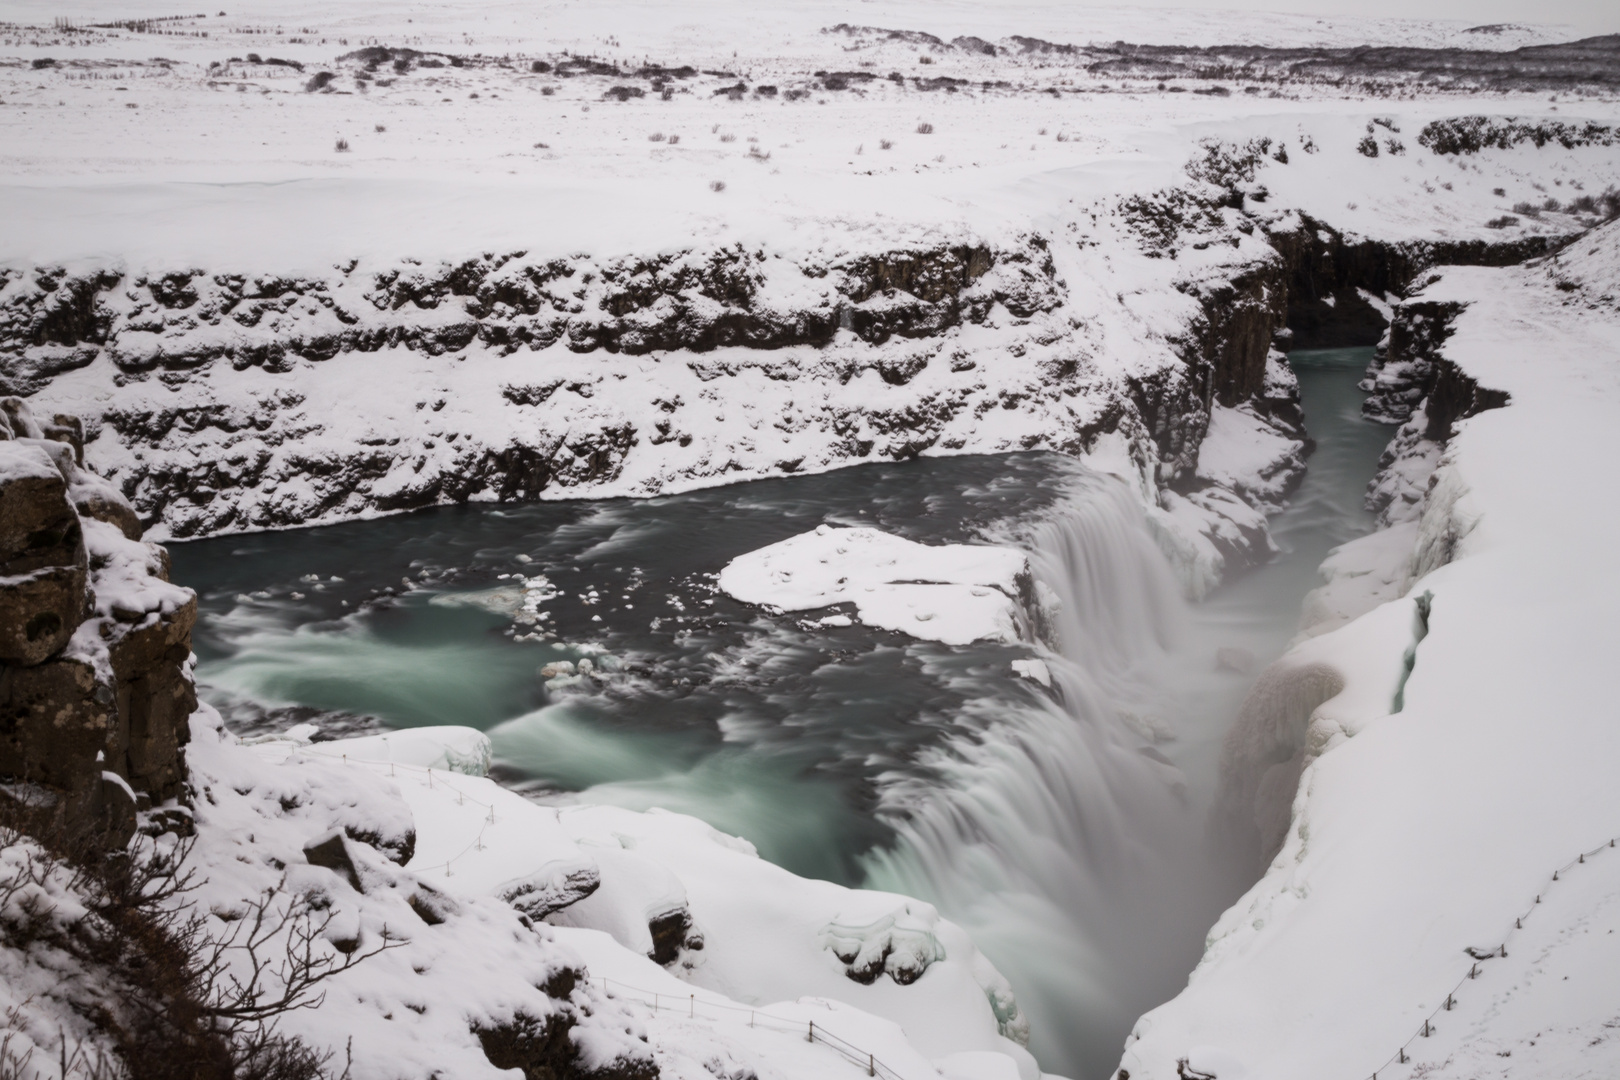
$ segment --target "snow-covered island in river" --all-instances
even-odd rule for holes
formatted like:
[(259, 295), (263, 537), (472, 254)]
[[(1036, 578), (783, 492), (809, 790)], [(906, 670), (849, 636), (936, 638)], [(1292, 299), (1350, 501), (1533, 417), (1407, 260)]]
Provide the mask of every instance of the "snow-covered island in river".
[(1608, 671), (1620, 585), (1610, 547), (1620, 411), (1620, 39), (1540, 26), (1017, 5), (263, 3), (192, 13), (14, 3), (0, 33), (0, 1077), (34, 1080), (252, 1077), (267, 1080), (821, 1080), (1189, 1080), (1612, 1076), (1620, 1067), (1620, 798)]

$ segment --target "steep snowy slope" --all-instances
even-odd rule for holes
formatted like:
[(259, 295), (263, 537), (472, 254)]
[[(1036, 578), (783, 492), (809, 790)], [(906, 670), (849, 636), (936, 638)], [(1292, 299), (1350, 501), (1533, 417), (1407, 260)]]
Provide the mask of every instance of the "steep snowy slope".
[[(1620, 927), (1614, 905), (1620, 806), (1610, 774), (1618, 752), (1608, 683), (1620, 582), (1608, 550), (1614, 522), (1612, 464), (1620, 448), (1620, 228), (1611, 223), (1554, 256), (1517, 269), (1447, 269), (1409, 303), (1460, 308), (1435, 355), (1464, 404), (1498, 406), (1459, 421), (1431, 481), (1396, 599), (1304, 645), (1278, 663), (1273, 696), (1252, 699), (1228, 752), (1252, 759), (1265, 738), (1304, 767), (1279, 851), (1264, 876), (1211, 932), (1208, 951), (1183, 995), (1140, 1020), (1120, 1066), (1137, 1078), (1188, 1075), (1292, 1077), (1331, 1067), (1346, 1076), (1600, 1076), (1620, 1067), (1612, 1031), (1620, 988), (1599, 959)], [(1257, 820), (1280, 793), (1262, 784), (1252, 808)], [(1437, 388), (1427, 406), (1441, 408), (1446, 394)]]

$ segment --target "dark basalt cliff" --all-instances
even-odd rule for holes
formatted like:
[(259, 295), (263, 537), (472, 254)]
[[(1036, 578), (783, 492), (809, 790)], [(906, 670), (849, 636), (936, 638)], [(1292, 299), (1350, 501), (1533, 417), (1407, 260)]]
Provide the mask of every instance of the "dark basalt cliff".
[(33, 806), (56, 805), (70, 823), (98, 827), (114, 847), (130, 838), (138, 809), (182, 796), (185, 775), (183, 751), (196, 701), (189, 669), (190, 634), (196, 614), (195, 594), (167, 582), (167, 553), (143, 541), (135, 512), (114, 488), (82, 468), (82, 431), (77, 418), (61, 416), (42, 426), (19, 398), (0, 399), (0, 762), (0, 796)]

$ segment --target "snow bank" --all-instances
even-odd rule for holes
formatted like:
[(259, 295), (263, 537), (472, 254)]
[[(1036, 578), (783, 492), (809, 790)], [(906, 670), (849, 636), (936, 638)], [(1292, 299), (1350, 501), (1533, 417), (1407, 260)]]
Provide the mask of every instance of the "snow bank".
[[(404, 765), (422, 769), (435, 769), (476, 777), (487, 776), (491, 761), (491, 745), (487, 734), (472, 728), (450, 725), (437, 725), (405, 729), (378, 734), (313, 744), (316, 752), (354, 758), (358, 761)], [(317, 729), (312, 725), (300, 725), (283, 734), (264, 736), (249, 741), (266, 760), (283, 760), (301, 746), (309, 746)]]
[[(481, 777), (405, 763), (424, 748), (480, 746), (480, 732), (426, 728), (383, 748), (377, 736), (310, 744), (293, 738), (238, 745), (205, 706), (194, 721), (191, 762), (200, 797), (196, 815), (200, 906), (220, 934), (257, 895), (317, 897), (333, 913), (328, 939), (369, 951), (387, 934), (395, 947), (332, 979), (322, 1008), (289, 1016), (286, 1030), (342, 1056), (351, 1037), (357, 1078), (426, 1074), (460, 1078), (497, 1077), (474, 1032), (520, 1015), (568, 1017), (583, 1065), (600, 1068), (618, 1060), (651, 1060), (669, 1080), (754, 1072), (798, 1080), (867, 1075), (867, 1055), (903, 1080), (935, 1077), (935, 1058), (966, 1080), (1038, 1080), (1034, 1059), (1003, 1032), (1021, 1033), (1012, 991), (960, 930), (917, 901), (800, 879), (757, 858), (748, 844), (683, 815), (535, 804)], [(310, 845), (337, 837), (343, 854), (337, 865), (313, 865)], [(842, 954), (879, 967), (864, 983), (850, 978)], [(544, 892), (546, 875), (562, 881), (571, 868), (575, 896)], [(558, 998), (544, 991), (565, 968), (580, 979)], [(673, 940), (672, 957), (650, 957)]]
[(1209, 426), (1199, 448), (1197, 476), (1243, 494), (1262, 507), (1280, 506), (1290, 481), (1298, 476), (1304, 467), (1301, 442), (1278, 425), (1257, 414), (1252, 407), (1230, 408), (1216, 404), (1211, 410)]
[(853, 603), (861, 622), (927, 640), (959, 645), (982, 639), (1017, 641), (1029, 637), (1025, 600), (1032, 594), (1027, 557), (1016, 549), (974, 545), (925, 545), (866, 527), (825, 526), (735, 558), (719, 573), (719, 588), (742, 602), (796, 612)]
[[(380, 783), (392, 788), (415, 822), (415, 847), (405, 869), (441, 894), (465, 900), (504, 899), (519, 910), (567, 931), (559, 940), (594, 942), (591, 955), (602, 956), (603, 940), (575, 935), (596, 931), (615, 943), (600, 975), (682, 997), (693, 994), (745, 1010), (751, 1005), (781, 1015), (775, 1003), (812, 995), (902, 1025), (914, 1055), (985, 1054), (1001, 1059), (986, 1076), (1005, 1066), (1030, 1080), (1039, 1072), (1022, 1043), (1028, 1031), (1010, 987), (961, 929), (941, 917), (932, 906), (912, 899), (803, 879), (758, 858), (751, 845), (685, 815), (590, 806), (550, 807), (531, 802), (487, 779), (402, 764), (404, 742), (391, 761), (375, 755), (378, 736), (293, 746), (286, 740), (261, 742), (247, 749), (261, 761), (320, 770), (353, 776), (360, 789)], [(466, 729), (440, 728), (393, 734), (418, 736), (414, 745), (476, 744), (483, 735)]]

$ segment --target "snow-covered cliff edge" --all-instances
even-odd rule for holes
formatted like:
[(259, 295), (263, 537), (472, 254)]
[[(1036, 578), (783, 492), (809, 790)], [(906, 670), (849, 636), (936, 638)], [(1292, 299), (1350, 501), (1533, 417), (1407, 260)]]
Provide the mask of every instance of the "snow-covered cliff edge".
[[(1610, 223), (1552, 257), (1510, 270), (1451, 269), (1431, 280), (1409, 305), (1419, 318), (1441, 305), (1455, 313), (1435, 352), (1452, 377), (1495, 392), (1491, 407), (1434, 433), (1446, 441), (1412, 526), (1377, 534), (1338, 561), (1374, 588), (1338, 591), (1337, 616), (1364, 615), (1301, 643), (1270, 676), (1293, 689), (1256, 703), (1230, 752), (1262, 765), (1269, 731), (1276, 763), (1293, 753), (1298, 792), (1276, 829), (1279, 851), (1262, 878), (1211, 932), (1208, 950), (1185, 993), (1141, 1019), (1120, 1066), (1133, 1077), (1286, 1077), (1333, 1065), (1347, 1075), (1597, 1075), (1614, 1069), (1616, 1047), (1608, 1035), (1616, 989), (1600, 943), (1615, 930), (1616, 857), (1605, 846), (1620, 828), (1620, 807), (1608, 774), (1617, 751), (1606, 679), (1620, 579), (1607, 552), (1620, 390), (1620, 226)], [(1285, 798), (1294, 785), (1280, 773), (1270, 783)]]

